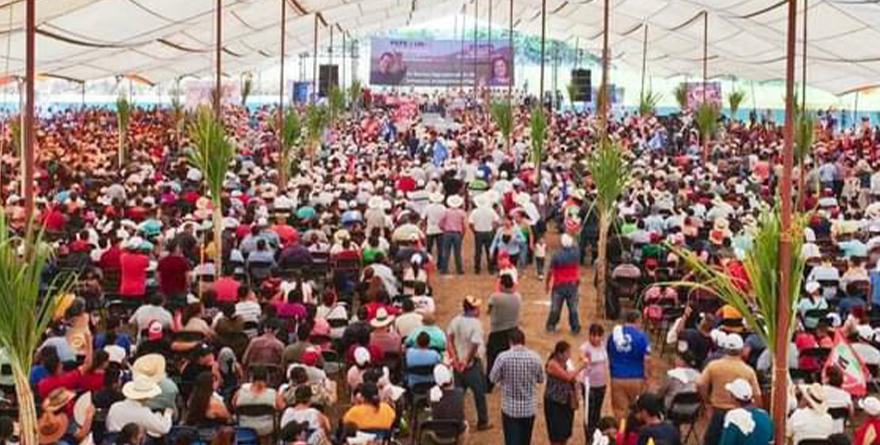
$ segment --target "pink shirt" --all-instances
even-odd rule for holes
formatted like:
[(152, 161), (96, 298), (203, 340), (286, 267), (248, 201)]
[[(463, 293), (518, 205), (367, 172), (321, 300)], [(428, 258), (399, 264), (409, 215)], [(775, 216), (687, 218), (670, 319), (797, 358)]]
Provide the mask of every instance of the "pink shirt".
[(440, 220), (439, 225), (440, 230), (444, 232), (453, 232), (464, 233), (466, 228), (467, 216), (463, 210), (450, 208), (446, 210)]

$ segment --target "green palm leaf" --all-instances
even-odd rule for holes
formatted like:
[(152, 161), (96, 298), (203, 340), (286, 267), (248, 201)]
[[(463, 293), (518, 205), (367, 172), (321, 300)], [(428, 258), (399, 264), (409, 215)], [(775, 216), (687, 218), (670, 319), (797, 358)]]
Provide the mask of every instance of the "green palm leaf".
[(356, 111), (358, 108), (363, 94), (362, 87), (360, 81), (355, 79), (351, 83), (349, 90), (350, 101), (349, 104), (351, 111)]
[(681, 111), (687, 110), (688, 106), (687, 87), (685, 83), (681, 83), (675, 87), (673, 91), (673, 95)]
[(493, 102), (490, 107), (490, 113), (492, 118), (505, 140), (505, 144), (509, 144), (510, 139), (513, 129), (513, 107), (508, 100)]
[(213, 210), (214, 240), (216, 246), (215, 266), (218, 270), (222, 270), (222, 203), (221, 196), (227, 172), (236, 155), (236, 146), (228, 139), (223, 122), (216, 120), (211, 108), (206, 107), (199, 107), (195, 121), (189, 126), (189, 136), (194, 146), (189, 155), (189, 161), (196, 168), (202, 172), (204, 180), (211, 193)]
[(337, 85), (332, 85), (328, 93), (328, 101), (329, 123), (335, 123), (345, 106), (345, 94), (341, 91)]
[(42, 242), (42, 232), (26, 237), (32, 240), (36, 248), (32, 249), (28, 260), (19, 254), (19, 249), (27, 240), (13, 235), (4, 212), (0, 211), (0, 345), (9, 359), (13, 374), (19, 406), (20, 433), (23, 443), (37, 444), (36, 416), (33, 395), (28, 381), (35, 352), (55, 312), (59, 296), (69, 291), (75, 277), (68, 275), (56, 276), (48, 286), (48, 292), (41, 292), (43, 274), (52, 254), (48, 246)]
[(758, 225), (753, 234), (752, 248), (746, 254), (743, 263), (751, 288), (750, 293), (745, 293), (734, 279), (724, 271), (707, 264), (691, 251), (670, 247), (675, 251), (694, 274), (696, 282), (675, 283), (688, 288), (704, 290), (710, 292), (742, 313), (748, 326), (762, 338), (771, 352), (775, 353), (777, 335), (784, 335), (790, 341), (794, 331), (795, 322), (790, 324), (788, 332), (781, 332), (777, 323), (777, 312), (784, 309), (790, 313), (790, 320), (794, 320), (799, 300), (805, 262), (800, 254), (804, 239), (803, 234), (807, 219), (802, 215), (795, 215), (792, 222), (791, 237), (792, 264), (789, 273), (791, 280), (787, 291), (790, 305), (786, 307), (779, 307), (780, 277), (779, 267), (781, 253), (780, 244), (783, 234), (779, 208), (765, 210), (758, 219)]
[(295, 157), (293, 154), (294, 147), (299, 143), (302, 136), (302, 124), (295, 109), (291, 108), (287, 112), (281, 130), (281, 151), (279, 159), (280, 164), (278, 168), (280, 184), (282, 187), (286, 187), (288, 176), (290, 172), (292, 162)]
[(541, 164), (543, 158), (547, 127), (548, 126), (542, 106), (536, 106), (532, 111), (531, 115), (530, 130), (532, 150), (531, 155), (531, 159), (535, 166), (537, 183), (540, 185), (540, 175), (542, 167)]
[(119, 96), (116, 102), (118, 135), (118, 143), (119, 169), (123, 167), (126, 157), (126, 144), (128, 128), (130, 123), (131, 110), (131, 106), (127, 99), (123, 96)]
[(313, 156), (317, 149), (329, 121), (329, 113), (327, 107), (323, 105), (318, 105), (310, 104), (306, 110), (306, 122), (307, 136), (309, 143), (309, 156)]
[(662, 95), (649, 90), (647, 93), (640, 97), (639, 110), (642, 116), (652, 115), (656, 113), (656, 110), (658, 105), (662, 99)]
[(719, 126), (720, 111), (717, 106), (707, 103), (701, 103), (696, 110), (694, 118), (701, 137), (704, 141), (712, 139), (717, 133)]
[(728, 97), (729, 107), (730, 107), (731, 119), (735, 120), (739, 109), (741, 105), (746, 99), (746, 93), (742, 91), (738, 90), (733, 90)]

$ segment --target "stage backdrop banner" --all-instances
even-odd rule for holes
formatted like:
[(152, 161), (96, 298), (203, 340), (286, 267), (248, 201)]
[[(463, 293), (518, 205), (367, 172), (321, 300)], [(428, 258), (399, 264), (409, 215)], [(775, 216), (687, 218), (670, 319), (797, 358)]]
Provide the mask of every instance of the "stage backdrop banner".
[[(212, 90), (215, 88), (215, 81), (200, 81), (194, 80), (186, 83), (186, 108), (189, 110), (196, 110), (200, 105), (213, 106)], [(240, 84), (237, 82), (221, 82), (221, 88), (222, 92), (221, 101), (224, 104), (241, 104)]]
[[(688, 94), (688, 102), (687, 102), (689, 109), (694, 110), (702, 104), (704, 96), (703, 93), (704, 86), (703, 82), (687, 82), (686, 86)], [(722, 97), (721, 82), (708, 82), (704, 85), (706, 89), (705, 98), (708, 103), (721, 109), (722, 107)]]
[(473, 87), (475, 75), (478, 86), (505, 87), (514, 82), (514, 71), (513, 54), (507, 41), (481, 42), (476, 47), (472, 41), (444, 40), (382, 38), (372, 38), (371, 43), (370, 72), (370, 84), (380, 86), (418, 86), (435, 87), (456, 86)]

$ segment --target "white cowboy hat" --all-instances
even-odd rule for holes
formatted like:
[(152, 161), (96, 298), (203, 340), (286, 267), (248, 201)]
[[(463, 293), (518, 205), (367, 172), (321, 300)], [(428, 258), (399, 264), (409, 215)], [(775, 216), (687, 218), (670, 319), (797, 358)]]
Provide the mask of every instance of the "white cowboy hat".
[(140, 376), (136, 376), (134, 380), (129, 382), (124, 385), (122, 391), (124, 396), (129, 399), (136, 400), (141, 400), (153, 398), (161, 394), (161, 389), (157, 383), (147, 378)]
[(381, 328), (385, 327), (389, 325), (393, 322), (395, 317), (391, 315), (383, 308), (379, 308), (376, 315), (370, 324), (373, 328)]
[(158, 382), (162, 380), (166, 377), (166, 362), (164, 357), (159, 354), (147, 354), (137, 359), (132, 366), (132, 370), (135, 376), (135, 379), (142, 377), (154, 382)]
[(455, 208), (460, 208), (463, 204), (463, 200), (460, 196), (456, 195), (452, 195), (454, 196), (450, 196), (447, 200), (447, 203), (450, 207)]
[(430, 202), (435, 203), (442, 203), (444, 199), (444, 195), (442, 193), (438, 192), (434, 192), (429, 195), (429, 198)]

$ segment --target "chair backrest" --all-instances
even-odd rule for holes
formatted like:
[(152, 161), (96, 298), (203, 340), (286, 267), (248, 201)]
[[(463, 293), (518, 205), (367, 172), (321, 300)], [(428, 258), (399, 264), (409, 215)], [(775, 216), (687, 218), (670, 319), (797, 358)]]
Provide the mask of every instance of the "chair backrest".
[[(452, 420), (428, 420), (419, 424), (419, 439), (418, 443), (423, 444), (432, 442), (438, 444), (447, 445), (457, 444), (465, 429), (464, 422)], [(428, 441), (426, 435), (430, 435), (431, 441)]]
[(846, 407), (840, 407), (836, 408), (828, 408), (828, 412), (831, 417), (836, 420), (842, 419), (845, 420), (849, 418), (850, 410)]
[[(667, 414), (668, 418), (678, 424), (687, 424), (697, 422), (700, 410), (699, 407), (703, 404), (702, 399), (698, 393), (689, 391), (679, 393), (674, 396)], [(692, 409), (695, 405), (699, 408)], [(686, 416), (684, 412), (690, 412)]]
[(263, 404), (250, 404), (246, 405), (242, 405), (235, 407), (236, 414), (241, 417), (255, 417), (274, 416), (277, 411), (273, 405)]
[(832, 443), (827, 439), (804, 439), (793, 445), (829, 445)]

